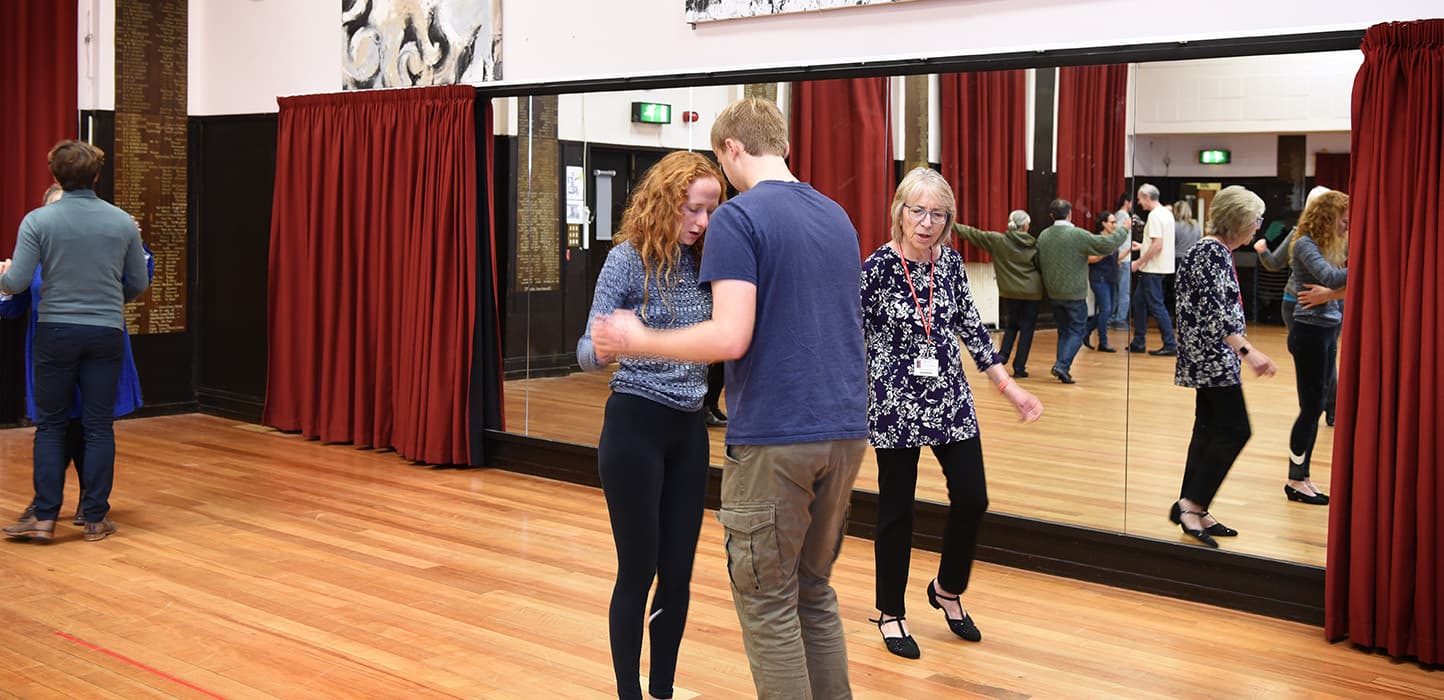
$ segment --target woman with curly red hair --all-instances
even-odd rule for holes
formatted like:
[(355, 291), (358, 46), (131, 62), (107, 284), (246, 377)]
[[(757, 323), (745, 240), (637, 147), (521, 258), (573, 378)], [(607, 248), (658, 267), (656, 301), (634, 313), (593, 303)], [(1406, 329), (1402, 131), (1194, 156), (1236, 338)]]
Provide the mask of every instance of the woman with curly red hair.
[[(650, 696), (671, 698), (678, 650), (686, 621), (693, 562), (701, 524), (709, 451), (702, 404), (707, 390), (707, 364), (624, 356), (612, 378), (598, 450), (598, 469), (609, 512), (618, 559), (618, 571), (609, 609), (610, 642), (620, 698), (642, 698), (638, 672), (644, 618), (651, 632)], [(597, 281), (588, 326), (577, 347), (578, 364), (586, 370), (601, 370), (617, 358), (597, 353), (591, 338), (593, 323), (619, 309), (633, 310), (646, 327), (679, 329), (711, 318), (712, 304), (710, 289), (699, 285), (698, 274), (707, 222), (725, 196), (723, 172), (709, 159), (693, 152), (674, 152), (664, 157), (646, 173), (623, 214), (620, 230)], [(656, 588), (649, 611), (645, 600), (655, 578)]]

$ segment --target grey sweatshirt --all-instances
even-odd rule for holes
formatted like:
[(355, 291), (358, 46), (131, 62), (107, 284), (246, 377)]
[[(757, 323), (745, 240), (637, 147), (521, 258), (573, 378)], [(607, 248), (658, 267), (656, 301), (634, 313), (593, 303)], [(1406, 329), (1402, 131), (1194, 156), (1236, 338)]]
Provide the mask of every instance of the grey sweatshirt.
[[(1336, 267), (1325, 258), (1315, 241), (1310, 236), (1300, 235), (1294, 245), (1291, 267), (1291, 284), (1296, 282), (1298, 286), (1294, 293), (1302, 290), (1304, 285), (1313, 284), (1335, 289), (1347, 285), (1347, 269)], [(1294, 321), (1317, 326), (1332, 327), (1341, 324), (1343, 301), (1332, 300), (1320, 305), (1304, 309), (1301, 303), (1294, 311)]]

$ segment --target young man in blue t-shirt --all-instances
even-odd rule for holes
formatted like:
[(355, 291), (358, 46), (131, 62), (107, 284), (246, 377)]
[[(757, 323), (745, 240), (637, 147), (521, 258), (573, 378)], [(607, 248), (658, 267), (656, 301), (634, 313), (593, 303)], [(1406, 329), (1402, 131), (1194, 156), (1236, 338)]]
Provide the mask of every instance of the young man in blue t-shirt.
[(830, 575), (843, 535), (849, 498), (864, 452), (868, 433), (866, 375), (859, 294), (860, 256), (857, 232), (841, 207), (792, 175), (784, 160), (788, 149), (786, 122), (773, 102), (750, 97), (728, 106), (718, 117), (711, 132), (712, 145), (727, 178), (742, 193), (717, 209), (709, 224), (699, 280), (712, 285), (713, 319), (684, 329), (665, 331), (644, 328), (631, 313), (620, 311), (593, 323), (593, 344), (610, 354), (654, 355), (699, 362), (727, 360), (728, 448), (719, 518), (725, 527), (732, 590), (759, 698), (850, 697), (845, 640)]

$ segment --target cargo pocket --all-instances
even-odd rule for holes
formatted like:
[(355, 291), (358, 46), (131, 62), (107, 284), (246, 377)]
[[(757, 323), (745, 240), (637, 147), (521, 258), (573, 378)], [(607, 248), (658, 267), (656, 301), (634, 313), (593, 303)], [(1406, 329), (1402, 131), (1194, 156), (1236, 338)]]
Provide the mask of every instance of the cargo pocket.
[(725, 548), (727, 552), (729, 576), (734, 587), (743, 590), (773, 589), (780, 584), (780, 554), (776, 529), (776, 506), (770, 503), (745, 503), (723, 508), (716, 515), (726, 531)]

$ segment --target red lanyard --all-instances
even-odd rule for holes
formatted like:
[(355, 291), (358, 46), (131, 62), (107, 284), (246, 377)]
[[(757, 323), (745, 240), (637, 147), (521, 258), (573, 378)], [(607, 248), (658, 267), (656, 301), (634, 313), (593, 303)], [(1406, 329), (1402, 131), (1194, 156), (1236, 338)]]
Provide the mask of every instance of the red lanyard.
[(931, 321), (933, 314), (935, 279), (936, 262), (932, 263), (929, 273), (929, 298), (928, 313), (924, 315), (920, 301), (912, 281), (905, 256), (898, 250), (899, 257), (902, 263), (905, 278), (913, 297), (924, 331), (930, 345), (931, 342)]

